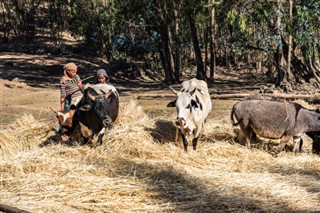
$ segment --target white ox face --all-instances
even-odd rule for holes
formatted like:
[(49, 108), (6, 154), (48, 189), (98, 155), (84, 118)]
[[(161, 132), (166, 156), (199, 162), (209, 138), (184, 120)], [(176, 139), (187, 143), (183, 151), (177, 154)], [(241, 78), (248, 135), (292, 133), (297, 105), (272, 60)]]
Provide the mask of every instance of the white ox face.
[(198, 105), (196, 102), (189, 93), (183, 92), (177, 92), (177, 100), (170, 103), (170, 106), (176, 106), (177, 114), (177, 119), (175, 123), (176, 123), (177, 127), (182, 128), (186, 128), (191, 127), (190, 124), (191, 123), (193, 122), (193, 115), (194, 109), (198, 107)]

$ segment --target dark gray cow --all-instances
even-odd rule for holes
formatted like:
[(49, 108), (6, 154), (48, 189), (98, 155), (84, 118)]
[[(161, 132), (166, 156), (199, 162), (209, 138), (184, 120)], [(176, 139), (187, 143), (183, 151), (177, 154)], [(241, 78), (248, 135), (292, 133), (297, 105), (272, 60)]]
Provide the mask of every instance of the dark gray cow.
[[(240, 132), (236, 139), (239, 143), (246, 144), (250, 148), (250, 142), (254, 140), (256, 135), (266, 138), (273, 139), (281, 139), (280, 143), (276, 150), (277, 153), (281, 152), (289, 140), (293, 137), (295, 141), (299, 142), (302, 135), (307, 132), (320, 131), (320, 112), (309, 110), (298, 104), (284, 101), (260, 100), (245, 100), (237, 103), (233, 106), (231, 113), (231, 121), (234, 126), (240, 125)], [(236, 118), (237, 122), (233, 119)]]

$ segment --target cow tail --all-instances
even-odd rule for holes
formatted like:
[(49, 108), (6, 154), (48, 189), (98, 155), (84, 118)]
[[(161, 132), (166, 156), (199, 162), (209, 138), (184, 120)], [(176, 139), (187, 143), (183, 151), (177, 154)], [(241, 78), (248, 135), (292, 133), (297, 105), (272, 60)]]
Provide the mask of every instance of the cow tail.
[(237, 122), (235, 122), (234, 117), (235, 105), (234, 105), (231, 112), (230, 119), (233, 126), (235, 126), (239, 125), (242, 120), (242, 118)]

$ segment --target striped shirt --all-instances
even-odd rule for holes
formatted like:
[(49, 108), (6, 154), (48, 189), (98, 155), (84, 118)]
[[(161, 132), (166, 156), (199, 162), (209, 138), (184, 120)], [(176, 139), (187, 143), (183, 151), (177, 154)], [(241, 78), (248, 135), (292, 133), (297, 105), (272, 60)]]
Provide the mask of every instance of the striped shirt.
[(67, 80), (63, 78), (61, 79), (60, 86), (61, 98), (65, 99), (70, 101), (76, 97), (82, 96), (82, 93), (77, 83), (81, 80), (79, 76), (77, 75), (75, 75), (71, 80)]

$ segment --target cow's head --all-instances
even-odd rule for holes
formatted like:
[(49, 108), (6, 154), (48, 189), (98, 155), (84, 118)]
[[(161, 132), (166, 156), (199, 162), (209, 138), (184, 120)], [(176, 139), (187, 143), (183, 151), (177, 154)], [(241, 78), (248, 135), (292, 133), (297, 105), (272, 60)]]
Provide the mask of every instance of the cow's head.
[(176, 122), (175, 122), (178, 127), (185, 127), (187, 124), (188, 119), (189, 119), (192, 114), (194, 109), (199, 107), (197, 101), (191, 96), (194, 94), (195, 90), (191, 91), (190, 93), (186, 92), (180, 92), (176, 91), (170, 87), (171, 91), (175, 93), (177, 97), (176, 100), (170, 102), (167, 106), (168, 107), (174, 107), (175, 105), (177, 112), (177, 118)]
[(86, 111), (93, 110), (98, 117), (101, 122), (102, 122), (103, 126), (107, 126), (111, 122), (112, 124), (112, 121), (108, 115), (107, 113), (107, 109), (110, 103), (110, 97), (113, 93), (111, 89), (108, 93), (107, 91), (107, 93), (101, 90), (99, 93), (93, 89), (92, 88), (88, 88), (85, 92), (85, 104), (80, 107), (79, 110), (84, 111)]
[(72, 117), (70, 113), (70, 110), (66, 111), (54, 111), (51, 107), (51, 110), (55, 113), (57, 118), (58, 118), (59, 124), (64, 127), (72, 127)]

